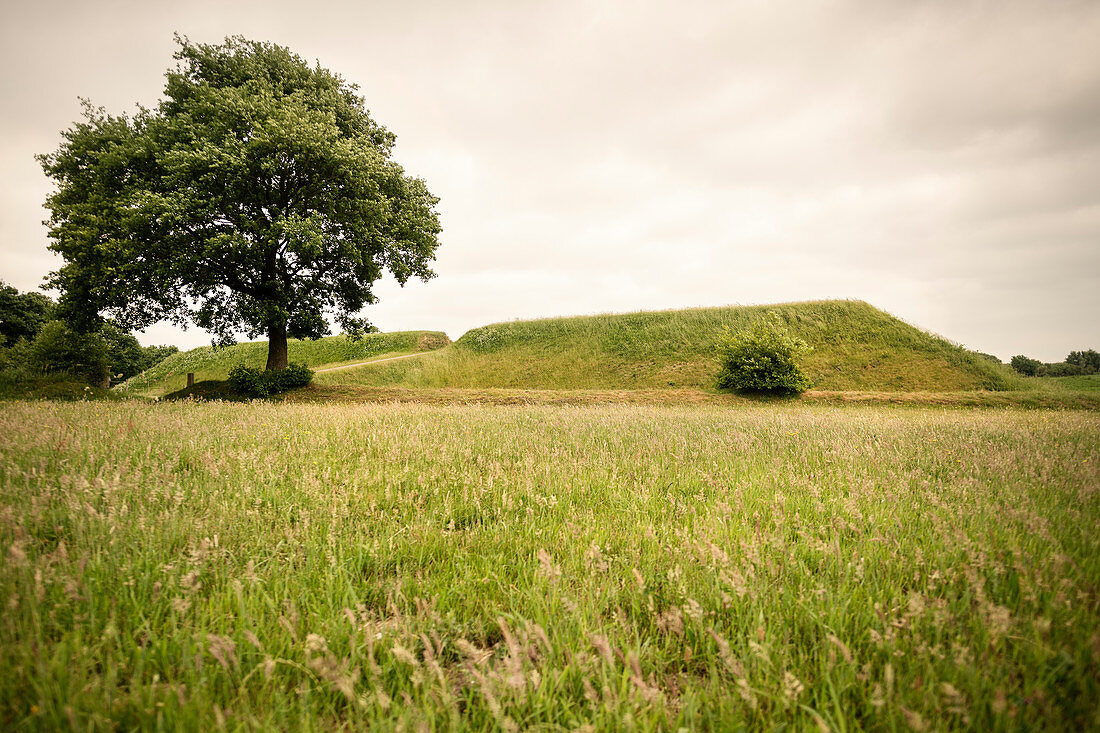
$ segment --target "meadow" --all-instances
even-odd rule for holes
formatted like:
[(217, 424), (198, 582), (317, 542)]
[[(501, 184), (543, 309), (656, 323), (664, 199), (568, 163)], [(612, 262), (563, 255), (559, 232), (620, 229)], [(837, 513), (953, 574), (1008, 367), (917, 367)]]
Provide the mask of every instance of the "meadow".
[(518, 406), (391, 404), (8, 402), (0, 412), (0, 603), (0, 727), (7, 729), (595, 730), (898, 729), (1076, 730), (1100, 727), (1100, 416), (1097, 412), (821, 404)]

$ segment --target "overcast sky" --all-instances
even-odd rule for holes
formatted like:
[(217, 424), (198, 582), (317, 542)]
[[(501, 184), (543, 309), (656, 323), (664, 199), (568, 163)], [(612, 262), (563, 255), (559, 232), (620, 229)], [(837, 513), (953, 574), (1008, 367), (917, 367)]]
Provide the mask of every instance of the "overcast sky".
[[(1018, 352), (1058, 362), (1072, 349), (1100, 347), (1100, 2), (973, 2), (688, 2), (387, 2), (77, 2), (0, 0), (0, 278), (25, 291), (62, 262), (48, 251), (42, 204), (51, 187), (32, 156), (57, 148), (60, 132), (80, 117), (79, 96), (117, 112), (157, 103), (175, 46), (172, 32), (213, 43), (233, 34), (279, 43), (359, 84), (374, 118), (399, 136), (395, 157), (439, 197), (443, 231), (433, 281), (378, 287), (381, 301), (366, 313), (381, 330), (441, 329), (453, 337), (484, 323), (527, 317), (833, 298), (858, 298), (960, 343), (1007, 359)], [(204, 332), (159, 326), (139, 335), (142, 343), (209, 344)]]

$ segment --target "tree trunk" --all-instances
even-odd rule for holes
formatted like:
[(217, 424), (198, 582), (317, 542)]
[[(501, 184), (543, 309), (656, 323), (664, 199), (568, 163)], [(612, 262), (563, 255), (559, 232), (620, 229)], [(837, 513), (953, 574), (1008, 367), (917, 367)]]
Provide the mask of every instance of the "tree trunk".
[(269, 349), (266, 370), (278, 370), (285, 369), (288, 365), (288, 355), (287, 332), (285, 323), (274, 324), (269, 327)]

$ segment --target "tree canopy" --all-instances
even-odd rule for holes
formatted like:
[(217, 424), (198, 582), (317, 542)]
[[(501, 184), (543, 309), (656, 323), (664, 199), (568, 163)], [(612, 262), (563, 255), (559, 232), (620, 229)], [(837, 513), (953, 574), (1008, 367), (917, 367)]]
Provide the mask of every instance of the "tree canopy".
[(370, 326), (359, 312), (376, 299), (371, 288), (387, 269), (402, 285), (412, 276), (428, 280), (440, 230), (435, 199), (422, 180), (407, 175), (391, 157), (395, 136), (372, 119), (354, 85), (318, 65), (310, 65), (286, 48), (233, 36), (220, 45), (197, 44), (178, 36), (177, 66), (169, 71), (163, 100), (154, 108), (116, 117), (86, 102), (84, 119), (64, 133), (60, 149), (39, 159), (58, 187), (47, 201), (52, 249), (62, 254), (66, 264), (49, 281), (62, 292), (61, 313), (80, 328), (93, 328), (105, 312), (126, 328), (142, 328), (161, 320), (198, 325), (214, 333), (219, 343), (231, 343), (235, 333), (269, 336), (269, 370), (287, 366), (286, 338), (317, 338), (330, 331), (324, 314), (331, 313), (346, 332), (357, 335)]
[(13, 344), (20, 339), (31, 340), (36, 336), (46, 322), (50, 320), (55, 304), (44, 294), (33, 292), (20, 293), (17, 289), (0, 281), (0, 346)]

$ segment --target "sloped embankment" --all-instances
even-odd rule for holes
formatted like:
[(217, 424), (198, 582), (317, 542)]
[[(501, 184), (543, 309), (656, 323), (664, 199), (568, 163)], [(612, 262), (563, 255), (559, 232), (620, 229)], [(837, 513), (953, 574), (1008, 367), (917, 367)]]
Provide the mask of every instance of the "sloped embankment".
[(760, 306), (736, 306), (545, 319), (494, 324), (470, 330), (451, 346), (423, 357), (317, 376), (318, 384), (411, 387), (594, 389), (712, 388), (715, 370), (714, 345), (723, 328), (743, 329), (769, 311), (776, 311), (792, 333), (806, 340), (814, 348), (804, 364), (817, 390), (894, 392), (1021, 389), (1023, 383), (1006, 367), (859, 301), (823, 301)]

